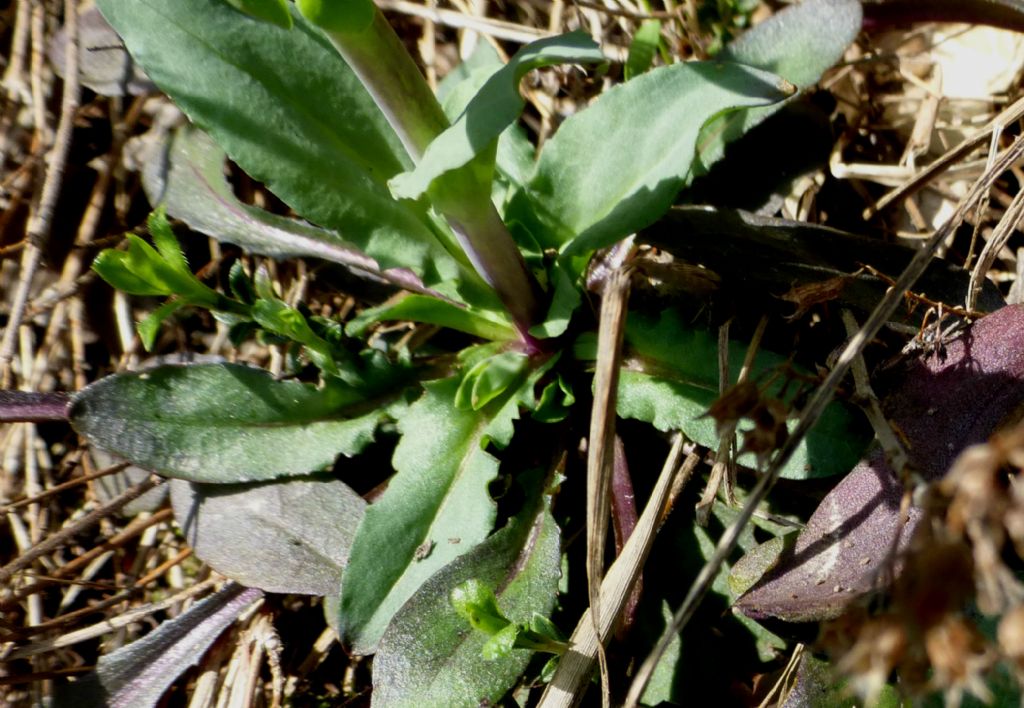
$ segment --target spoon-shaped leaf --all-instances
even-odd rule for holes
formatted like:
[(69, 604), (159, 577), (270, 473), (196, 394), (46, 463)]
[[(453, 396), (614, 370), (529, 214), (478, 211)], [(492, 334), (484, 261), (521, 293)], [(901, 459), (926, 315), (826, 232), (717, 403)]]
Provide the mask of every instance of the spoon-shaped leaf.
[(170, 216), (183, 221), (191, 228), (221, 241), (235, 244), (252, 252), (277, 258), (312, 257), (340, 264), (359, 274), (383, 279), (406, 289), (423, 292), (422, 282), (408, 270), (381, 270), (378, 264), (336, 233), (298, 220), (280, 216), (240, 202), (233, 192), (224, 172), (226, 153), (205, 133), (189, 124), (149, 146), (142, 171), (143, 183), (151, 203), (163, 205)]
[[(777, 74), (802, 90), (814, 85), (826, 71), (838, 62), (861, 29), (862, 16), (861, 3), (856, 0), (807, 0), (785, 8), (752, 28), (727, 46), (719, 58), (752, 66)], [(776, 112), (784, 104), (778, 103), (770, 106), (745, 108), (717, 118), (702, 128), (693, 174), (699, 175), (724, 155), (725, 147)]]
[(717, 62), (688, 62), (658, 68), (604, 92), (595, 103), (566, 120), (545, 146), (526, 191), (526, 200), (515, 209), (513, 218), (522, 220), (543, 245), (560, 249), (577, 256), (607, 245), (653, 222), (667, 209), (681, 187), (693, 161), (699, 130), (708, 120), (728, 110), (780, 101), (795, 91), (792, 85), (772, 74), (736, 64)]
[(265, 371), (232, 363), (190, 366), (166, 366), (136, 373), (112, 374), (75, 394), (70, 409), (71, 425), (90, 442), (137, 464), (170, 476), (202, 482), (245, 482), (304, 474), (330, 466), (339, 454), (354, 455), (372, 440), (377, 424), (389, 414), (387, 405), (368, 412), (349, 409), (365, 400), (363, 395), (336, 382), (322, 389), (296, 381), (278, 381)]
[(439, 241), (440, 228), (414, 203), (399, 204), (392, 199), (385, 182), (412, 165), (402, 145), (362, 84), (321, 32), (296, 13), (291, 31), (246, 17), (226, 3), (197, 0), (101, 0), (97, 3), (109, 23), (119, 32), (132, 55), (154, 81), (248, 173), (265, 184), (299, 214), (325, 228), (338, 232), (385, 268), (409, 267), (429, 285), (457, 278), (466, 284), (480, 284), (474, 272), (461, 266)]
[(426, 393), (398, 420), (402, 436), (393, 459), (395, 473), (382, 497), (369, 507), (355, 539), (343, 580), (340, 608), (339, 634), (351, 640), (357, 653), (372, 653), (395, 613), (436, 571), (484, 540), (493, 527), (496, 510), (487, 488), (498, 472), (498, 460), (485, 449), (491, 442), (504, 447), (512, 437), (512, 423), (518, 416), (518, 401), (511, 392), (502, 395), (478, 411), (461, 409), (453, 403), (459, 380), (458, 376), (426, 385)]
[[(790, 552), (736, 604), (744, 612), (753, 617), (775, 617), (789, 621), (814, 621), (838, 616), (852, 600), (876, 588), (895, 542), (906, 543), (920, 518), (920, 511), (912, 507), (907, 523), (901, 527), (899, 509), (903, 488), (881, 452), (873, 452), (824, 498)], [(913, 466), (928, 480), (943, 476), (957, 454), (967, 446), (985, 441), (1001, 425), (1016, 422), (1024, 395), (1024, 305), (1004, 307), (967, 328), (960, 337), (909, 364), (883, 403), (884, 411), (906, 441)]]

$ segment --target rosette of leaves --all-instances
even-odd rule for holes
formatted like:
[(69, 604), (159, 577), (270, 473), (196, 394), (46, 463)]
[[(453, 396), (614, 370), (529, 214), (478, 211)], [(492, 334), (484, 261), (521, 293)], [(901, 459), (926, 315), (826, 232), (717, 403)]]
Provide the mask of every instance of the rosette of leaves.
[[(318, 384), (274, 379), (264, 371), (228, 364), (165, 368), (111, 376), (76, 394), (69, 416), (88, 441), (181, 482), (174, 499), (178, 519), (197, 549), (243, 542), (238, 530), (255, 508), (281, 510), (257, 519), (303, 550), (286, 564), (281, 554), (205, 553), (211, 565), (251, 586), (328, 595), (329, 621), (356, 653), (379, 652), (375, 663), (392, 687), (376, 700), (383, 706), (416, 701), (419, 685), (408, 676), (430, 675), (438, 705), (497, 700), (517, 682), (539, 633), (558, 634), (544, 620), (555, 604), (562, 558), (550, 502), (558, 487), (529, 482), (529, 474), (499, 464), (499, 451), (532, 443), (515, 435), (527, 416), (546, 426), (578, 422), (593, 351), (582, 278), (592, 255), (656, 221), (693, 177), (722, 156), (724, 140), (737, 137), (837, 61), (860, 27), (859, 5), (851, 0), (814, 0), (762, 25), (721, 61), (674, 63), (636, 73), (563, 123), (538, 156), (516, 121), (525, 104), (517, 88), (526, 72), (555, 64), (597, 65), (606, 61), (599, 48), (581, 32), (542, 39), (520, 49), (506, 65), (481, 54), (436, 99), (382, 15), (369, 0), (346, 2), (99, 0), (98, 5), (138, 64), (193, 122), (169, 143), (159, 193), (167, 214), (213, 236), (266, 255), (324, 258), (411, 290), (402, 300), (364, 312), (344, 326), (285, 303), (263, 273), (233, 269), (228, 294), (212, 289), (192, 274), (161, 211), (149, 223), (155, 246), (131, 236), (125, 250), (105, 251), (94, 266), (106, 280), (132, 294), (170, 298), (139, 326), (148, 346), (162, 322), (184, 307), (202, 307), (230, 325), (237, 341), (254, 333), (288, 344), (295, 360), (318, 368)], [(713, 340), (668, 312), (629, 314), (625, 344), (637, 367), (622, 376), (619, 413), (667, 430), (680, 429), (706, 445), (717, 441), (711, 420), (702, 417), (719, 389)], [(368, 327), (392, 319), (451, 328), (476, 339), (440, 370), (405, 352), (368, 348), (364, 336)], [(396, 440), (387, 488), (368, 505), (338, 480), (318, 474), (345, 457), (349, 471), (382, 428)], [(794, 478), (847, 470), (860, 452), (848, 437), (849, 413), (837, 407), (791, 468)], [(268, 187), (303, 220), (267, 215), (234, 200), (220, 173), (225, 156)], [(449, 603), (452, 591), (470, 581), (483, 582), (494, 595), (488, 627), (508, 639), (485, 643)], [(522, 507), (502, 529), (491, 488), (500, 473), (522, 491)], [(769, 397), (781, 396), (786, 358), (764, 352), (754, 367)], [(230, 514), (234, 494), (242, 520), (229, 532), (203, 517)], [(273, 568), (227, 566), (246, 554)], [(425, 634), (439, 637), (440, 657), (416, 641)], [(814, 446), (843, 451), (819, 464)], [(489, 645), (490, 670), (480, 670), (479, 648)], [(822, 18), (836, 30), (822, 39)], [(742, 361), (742, 342), (730, 361)]]

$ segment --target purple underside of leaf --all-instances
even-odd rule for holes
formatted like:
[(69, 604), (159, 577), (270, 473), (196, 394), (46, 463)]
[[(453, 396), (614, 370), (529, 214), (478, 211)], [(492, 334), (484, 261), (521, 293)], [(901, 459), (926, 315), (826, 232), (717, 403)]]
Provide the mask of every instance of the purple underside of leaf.
[(1017, 31), (1024, 31), (1024, 2), (1020, 0), (862, 0), (866, 28), (871, 29), (897, 24), (928, 22), (960, 22), (991, 25)]
[(174, 619), (163, 622), (156, 630), (136, 641), (100, 658), (95, 670), (73, 683), (58, 685), (53, 704), (56, 708), (90, 706), (107, 706), (111, 708), (144, 708), (157, 705), (166, 689), (183, 673), (198, 662), (216, 639), (256, 600), (263, 596), (262, 591), (229, 583), (216, 593), (197, 603)]
[[(906, 544), (922, 514), (912, 507), (902, 533), (899, 510), (903, 487), (880, 451), (875, 451), (859, 463), (823, 500), (796, 541), (792, 551), (736, 602), (739, 609), (753, 618), (771, 617), (794, 622), (816, 621), (838, 616), (853, 599), (881, 586), (891, 574), (890, 552), (896, 543)], [(964, 447), (985, 441), (999, 426), (1015, 423), (1024, 397), (1024, 306), (1009, 306), (978, 321), (940, 351), (911, 362), (899, 375), (900, 379), (883, 403), (886, 414), (906, 441), (912, 465), (927, 480), (941, 477)]]

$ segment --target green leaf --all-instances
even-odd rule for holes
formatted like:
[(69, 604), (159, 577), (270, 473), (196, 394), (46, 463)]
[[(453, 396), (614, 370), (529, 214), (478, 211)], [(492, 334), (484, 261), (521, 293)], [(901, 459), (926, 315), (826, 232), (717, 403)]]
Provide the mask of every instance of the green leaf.
[(554, 291), (548, 311), (543, 322), (529, 329), (531, 335), (541, 338), (553, 338), (562, 335), (568, 328), (573, 314), (582, 301), (580, 291), (572, 277), (562, 263), (555, 263), (551, 270), (551, 277), (554, 283)]
[(422, 290), (422, 282), (407, 270), (382, 273), (378, 264), (335, 232), (317, 227), (300, 220), (280, 216), (238, 201), (225, 175), (226, 153), (205, 133), (190, 124), (182, 127), (153, 147), (155, 157), (146, 160), (142, 169), (143, 184), (151, 203), (163, 205), (171, 216), (184, 222), (192, 229), (224, 242), (235, 244), (251, 252), (276, 258), (313, 257), (341, 264), (359, 274), (382, 277), (402, 287)]
[(479, 278), (444, 249), (434, 223), (420, 206), (395, 203), (386, 186), (387, 179), (412, 166), (398, 139), (359, 80), (322, 33), (297, 15), (292, 31), (259, 22), (238, 22), (237, 12), (228, 5), (200, 0), (99, 0), (102, 13), (123, 38), (133, 57), (161, 89), (168, 93), (196, 124), (209, 132), (233, 160), (304, 217), (321, 226), (340, 233), (383, 268), (409, 267), (429, 285), (451, 280), (479, 286)]
[(129, 257), (127, 252), (114, 249), (103, 249), (93, 261), (92, 268), (102, 279), (113, 287), (128, 294), (142, 296), (164, 296), (172, 294), (168, 287), (162, 283), (153, 283), (135, 274), (129, 267)]
[[(438, 86), (437, 97), (450, 121), (455, 122), (480, 90), (492, 76), (506, 66), (490, 43), (481, 41), (470, 57), (447, 74)], [(508, 187), (520, 187), (525, 184), (534, 165), (535, 148), (518, 122), (512, 122), (498, 137), (495, 165), (499, 177), (492, 186), (492, 198), (497, 205), (504, 205), (507, 200)]]
[[(657, 319), (634, 313), (629, 316), (625, 338), (636, 369), (621, 371), (617, 410), (621, 416), (647, 421), (662, 431), (681, 430), (693, 440), (706, 447), (717, 448), (718, 438), (713, 420), (703, 414), (718, 397), (717, 364), (717, 343), (710, 334), (686, 326), (677, 314), (666, 309)], [(856, 414), (839, 402), (833, 402), (782, 470), (782, 476), (791, 480), (825, 476), (847, 472), (855, 465), (869, 439), (863, 422)], [(752, 378), (756, 380), (758, 374), (787, 363), (785, 357), (763, 350), (756, 355)], [(730, 382), (734, 382), (745, 355), (746, 346), (738, 342), (730, 342)], [(778, 382), (765, 392), (769, 395), (778, 395), (782, 384)]]
[(252, 307), (252, 317), (264, 329), (299, 343), (305, 347), (313, 363), (328, 375), (337, 376), (339, 371), (335, 362), (335, 352), (329, 343), (313, 331), (303, 314), (282, 301), (276, 299), (260, 299)]
[(184, 306), (188, 305), (187, 301), (180, 299), (174, 299), (165, 303), (152, 312), (137, 324), (137, 330), (144, 348), (147, 352), (152, 350), (163, 322)]
[[(512, 57), (507, 65), (493, 74), (476, 94), (458, 119), (429, 145), (416, 169), (393, 178), (390, 183), (393, 195), (401, 199), (416, 199), (429, 191), (437, 180), (447, 173), (469, 164), (474, 158), (494, 148), (495, 142), (501, 133), (517, 120), (525, 104), (519, 92), (519, 83), (528, 71), (541, 67), (564, 63), (599, 63), (605, 61), (600, 49), (586, 33), (578, 31), (568, 34), (541, 39), (525, 46)], [(493, 165), (493, 152), (489, 164), (481, 165), (483, 175), (489, 183)]]
[(372, 653), (395, 613), (431, 575), (481, 542), (492, 529), (496, 511), (487, 488), (498, 472), (498, 461), (484, 449), (491, 443), (506, 446), (512, 437), (512, 423), (518, 416), (518, 403), (510, 391), (479, 411), (458, 409), (453, 402), (460, 378), (454, 377), (425, 385), (426, 393), (402, 415), (398, 422), (402, 437), (393, 458), (395, 472), (385, 492), (369, 509), (358, 532), (343, 580), (339, 625), (341, 635), (352, 642), (356, 653)]
[(497, 599), (492, 590), (484, 583), (477, 578), (473, 578), (454, 588), (450, 594), (450, 602), (457, 613), (468, 621), (473, 628), (491, 635), (498, 633), (507, 627), (511, 623), (501, 612), (497, 605)]
[[(489, 638), (483, 632), (471, 631), (449, 602), (450, 591), (472, 578), (496, 590), (499, 611), (516, 625), (527, 625), (535, 613), (547, 616), (553, 607), (560, 575), (560, 541), (558, 528), (549, 511), (550, 500), (545, 496), (542, 503), (533, 502), (522, 514), (470, 552), (452, 562), (429, 579), (396, 616), (384, 636), (374, 661), (374, 706), (476, 706), (485, 700), (495, 705), (525, 669), (532, 652), (515, 648), (500, 658), (488, 661), (481, 653)], [(540, 501), (535, 493), (527, 497)]]
[(481, 654), (484, 659), (491, 661), (507, 657), (511, 654), (514, 649), (522, 629), (518, 624), (508, 624), (505, 628), (491, 636), (481, 649)]
[(450, 328), (492, 341), (507, 341), (515, 339), (515, 333), (510, 324), (498, 315), (470, 308), (465, 308), (434, 298), (416, 295), (408, 295), (396, 303), (383, 305), (377, 308), (368, 308), (355, 317), (346, 324), (346, 333), (355, 337), (362, 336), (370, 325), (376, 322), (389, 320), (421, 322)]
[(630, 44), (629, 53), (624, 68), (624, 76), (627, 81), (647, 71), (651, 66), (660, 42), (661, 24), (660, 20), (652, 19), (642, 21)]
[[(678, 633), (672, 639), (656, 665), (641, 700), (642, 704), (646, 706), (656, 706), (664, 702), (669, 703), (676, 703), (680, 697), (681, 692), (676, 685), (677, 681), (676, 668), (679, 663), (682, 652), (682, 638)], [(672, 608), (667, 601), (661, 600), (661, 616), (666, 627), (671, 623), (673, 614)]]
[(317, 26), (329, 31), (343, 33), (351, 32), (357, 33), (366, 29), (373, 20), (376, 10), (372, 0), (297, 0), (297, 4), (302, 14)]
[(539, 399), (532, 412), (532, 417), (541, 422), (551, 423), (559, 422), (567, 417), (572, 406), (576, 401), (570, 385), (564, 380), (560, 374), (556, 374), (556, 380), (549, 382), (544, 388)]
[(225, 0), (231, 5), (247, 15), (256, 19), (265, 21), (289, 30), (293, 25), (291, 15), (286, 0)]
[(345, 407), (364, 402), (364, 394), (339, 384), (321, 389), (295, 381), (276, 381), (266, 371), (230, 363), (190, 366), (166, 366), (135, 373), (114, 374), (98, 381), (74, 395), (70, 416), (73, 427), (93, 444), (167, 476), (202, 482), (245, 482), (304, 474), (330, 466), (338, 455), (356, 455), (372, 440), (378, 423), (393, 412), (387, 405), (349, 419)]
[[(782, 9), (729, 44), (719, 56), (722, 60), (740, 63), (775, 73), (803, 91), (818, 82), (823, 74), (840, 60), (861, 29), (862, 23), (861, 3), (856, 0), (806, 0)], [(740, 137), (780, 109), (784, 103), (745, 109), (712, 120), (701, 131), (698, 154), (694, 163), (694, 175), (700, 175), (724, 155), (726, 145)]]
[(730, 591), (734, 598), (743, 594), (748, 590), (770, 570), (776, 566), (783, 553), (790, 551), (795, 543), (797, 534), (791, 533), (784, 536), (777, 536), (753, 547), (732, 566), (728, 580)]
[(529, 356), (520, 352), (506, 351), (479, 361), (466, 372), (456, 392), (454, 401), (456, 406), (463, 409), (479, 410), (507, 390), (523, 376), (529, 364)]
[(159, 254), (168, 265), (176, 271), (192, 276), (191, 270), (178, 241), (167, 219), (166, 209), (159, 207), (147, 217), (147, 229)]
[(565, 255), (581, 254), (608, 245), (654, 221), (669, 207), (690, 169), (700, 127), (711, 118), (730, 109), (779, 101), (792, 92), (792, 87), (772, 74), (738, 65), (713, 62), (687, 62), (658, 68), (607, 91), (591, 106), (567, 119), (545, 146), (528, 187), (514, 213), (546, 247), (560, 248)]
[(335, 593), (357, 528), (367, 503), (349, 487), (329, 474), (247, 484), (203, 484), (171, 479), (171, 499), (176, 521), (197, 557), (221, 574), (246, 586), (258, 588), (267, 592), (324, 595)]

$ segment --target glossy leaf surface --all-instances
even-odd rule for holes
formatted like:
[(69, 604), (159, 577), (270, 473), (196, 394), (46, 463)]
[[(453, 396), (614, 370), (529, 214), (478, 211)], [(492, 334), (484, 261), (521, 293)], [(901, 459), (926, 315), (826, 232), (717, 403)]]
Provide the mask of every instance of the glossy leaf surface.
[[(825, 72), (837, 63), (861, 30), (862, 10), (858, 0), (806, 0), (784, 8), (731, 42), (719, 56), (720, 60), (731, 61), (773, 72), (802, 90), (816, 84)], [(702, 129), (693, 173), (698, 176), (724, 155), (725, 147), (776, 112), (783, 104), (775, 104), (770, 106), (746, 108), (711, 121)]]
[(519, 83), (527, 72), (540, 67), (564, 63), (599, 63), (605, 60), (599, 48), (585, 32), (578, 32), (542, 39), (525, 46), (512, 57), (506, 65), (491, 75), (471, 100), (454, 124), (431, 143), (420, 162), (413, 171), (398, 176), (391, 180), (392, 191), (398, 198), (415, 199), (428, 192), (433, 182), (446, 173), (466, 165), (478, 155), (492, 148), (500, 134), (517, 120), (525, 104), (519, 93)]
[(103, 0), (98, 5), (134, 57), (161, 89), (169, 94), (197, 125), (208, 131), (232, 159), (304, 217), (325, 228), (336, 231), (385, 268), (409, 267), (429, 285), (452, 279), (477, 283), (475, 274), (459, 265), (440, 243), (426, 214), (413, 205), (394, 202), (385, 181), (411, 166), (396, 136), (358, 79), (322, 34), (297, 14), (291, 31), (245, 17), (226, 4), (189, 0), (167, 3), (154, 0)]
[(184, 126), (150, 146), (142, 168), (143, 183), (150, 201), (164, 206), (170, 216), (185, 222), (189, 227), (223, 242), (235, 244), (251, 252), (276, 258), (309, 257), (325, 260), (347, 266), (357, 273), (384, 278), (405, 288), (422, 288), (422, 282), (409, 271), (393, 270), (383, 273), (377, 263), (336, 233), (302, 221), (281, 216), (238, 201), (223, 171), (227, 155), (210, 136), (193, 126)]

